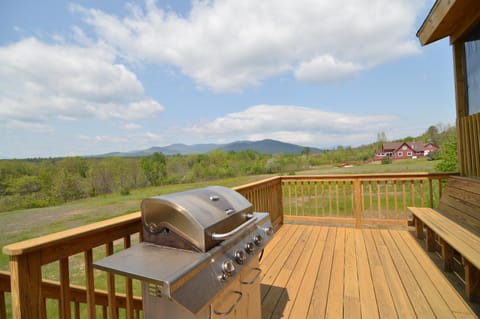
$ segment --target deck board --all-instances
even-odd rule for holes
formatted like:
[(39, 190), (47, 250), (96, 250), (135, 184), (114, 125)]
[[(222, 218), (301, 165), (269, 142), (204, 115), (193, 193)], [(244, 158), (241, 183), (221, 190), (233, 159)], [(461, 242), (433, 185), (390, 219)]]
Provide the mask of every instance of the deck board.
[(287, 224), (282, 226), (266, 248), (260, 265), (262, 269), (262, 319), (290, 318), (294, 319), (311, 318), (468, 318), (477, 318), (476, 315), (409, 232), (400, 230), (375, 230)]

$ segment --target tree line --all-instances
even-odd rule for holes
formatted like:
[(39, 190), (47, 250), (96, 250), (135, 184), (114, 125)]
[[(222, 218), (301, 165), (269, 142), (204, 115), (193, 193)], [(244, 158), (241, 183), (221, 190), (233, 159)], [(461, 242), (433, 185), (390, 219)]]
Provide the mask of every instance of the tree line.
[[(341, 146), (313, 154), (308, 147), (300, 154), (280, 154), (270, 155), (248, 150), (239, 152), (215, 150), (205, 154), (167, 156), (161, 153), (155, 153), (147, 157), (133, 158), (124, 157), (92, 158), (75, 157), (19, 160), (0, 160), (0, 212), (19, 209), (52, 206), (78, 199), (113, 193), (128, 195), (131, 190), (151, 186), (206, 181), (231, 177), (264, 174), (292, 174), (298, 170), (302, 170), (321, 165), (341, 163), (359, 163), (369, 161), (386, 135), (382, 131), (377, 142), (359, 147)], [(456, 171), (456, 136), (454, 127), (437, 125), (429, 127), (422, 136), (414, 138), (418, 141), (432, 142), (445, 149), (443, 165), (439, 170)], [(402, 141), (413, 141), (413, 137), (407, 137)]]
[(261, 154), (255, 151), (225, 152), (218, 149), (206, 154), (165, 156), (161, 153), (155, 153), (146, 157), (136, 158), (120, 157), (98, 158), (69, 157), (63, 158), (16, 160), (0, 160), (0, 211), (5, 211), (26, 208), (43, 207), (61, 204), (69, 201), (106, 194), (117, 193), (128, 195), (131, 190), (151, 186), (212, 180), (231, 177), (261, 174), (279, 173), (286, 170), (293, 171), (307, 167), (308, 163), (305, 156), (291, 155), (273, 155)]

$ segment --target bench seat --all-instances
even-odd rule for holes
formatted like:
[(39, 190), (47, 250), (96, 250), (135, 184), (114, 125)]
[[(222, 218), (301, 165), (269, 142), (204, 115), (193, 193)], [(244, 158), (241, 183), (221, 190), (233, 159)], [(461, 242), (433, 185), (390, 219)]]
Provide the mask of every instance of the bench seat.
[(429, 208), (417, 208), (411, 207), (410, 210), (414, 216), (424, 223), (426, 227), (427, 227), (439, 236), (443, 240), (456, 250), (462, 253), (462, 256), (470, 261), (475, 266), (480, 269), (480, 237), (472, 233), (450, 219), (433, 209)]
[(433, 251), (435, 247), (435, 234), (438, 236), (441, 250), (442, 264), (445, 271), (452, 271), (454, 249), (463, 257), (461, 261), (464, 269), (465, 291), (466, 295), (470, 300), (479, 299), (480, 295), (480, 222), (480, 180), (461, 177), (451, 177), (448, 181), (439, 203), (438, 209), (419, 207), (408, 207), (413, 216), (417, 238), (425, 239), (427, 251)]

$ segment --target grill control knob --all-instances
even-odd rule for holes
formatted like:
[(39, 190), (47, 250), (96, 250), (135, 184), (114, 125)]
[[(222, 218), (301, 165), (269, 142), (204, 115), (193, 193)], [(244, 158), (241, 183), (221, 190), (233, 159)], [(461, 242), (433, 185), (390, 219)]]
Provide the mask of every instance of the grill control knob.
[(256, 235), (253, 240), (255, 244), (255, 245), (259, 246), (263, 243), (262, 242), (263, 239), (261, 235)]
[(238, 264), (243, 264), (246, 260), (247, 256), (244, 250), (237, 250), (235, 253), (235, 260), (236, 260)]
[(224, 261), (222, 265), (222, 269), (224, 273), (224, 276), (229, 277), (235, 270), (235, 266), (232, 260), (228, 259)]
[(245, 245), (245, 251), (250, 254), (252, 254), (254, 252), (254, 248), (255, 248), (253, 243), (251, 242), (247, 242)]
[(265, 233), (269, 236), (272, 236), (274, 233), (273, 227), (269, 226), (270, 227), (265, 227), (264, 229)]

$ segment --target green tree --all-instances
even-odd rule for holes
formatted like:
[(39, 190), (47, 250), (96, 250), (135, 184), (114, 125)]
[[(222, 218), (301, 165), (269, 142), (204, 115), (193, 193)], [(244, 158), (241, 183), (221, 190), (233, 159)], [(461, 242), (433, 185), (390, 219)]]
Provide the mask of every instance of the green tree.
[(150, 185), (155, 186), (160, 185), (162, 181), (166, 178), (167, 174), (166, 165), (166, 158), (163, 153), (155, 152), (151, 156), (142, 158), (141, 162), (141, 166), (144, 174), (146, 178)]
[(70, 173), (77, 175), (82, 178), (86, 178), (89, 168), (87, 160), (83, 158), (79, 157), (68, 157), (63, 159), (58, 162), (58, 167), (64, 169)]
[(306, 156), (308, 158), (311, 153), (311, 148), (309, 147), (304, 147), (302, 150), (301, 154)]
[(427, 130), (424, 135), (427, 143), (428, 142), (438, 145), (439, 143), (439, 133), (440, 135), (439, 129), (437, 126), (431, 125)]
[(105, 159), (95, 159), (90, 165), (89, 175), (90, 189), (90, 196), (94, 196), (102, 194), (107, 194), (113, 192), (114, 188), (114, 174), (113, 170)]
[(435, 171), (446, 172), (457, 172), (458, 170), (457, 142), (456, 137), (450, 136), (441, 149), (440, 159), (443, 160), (435, 166)]
[(38, 192), (41, 190), (41, 182), (37, 176), (24, 175), (13, 180), (13, 181), (8, 189), (9, 193), (24, 195), (25, 195)]
[(67, 169), (62, 169), (55, 174), (54, 190), (53, 194), (57, 199), (57, 201), (64, 202), (78, 199), (83, 198), (87, 196), (84, 185), (85, 180), (78, 175), (68, 171)]

